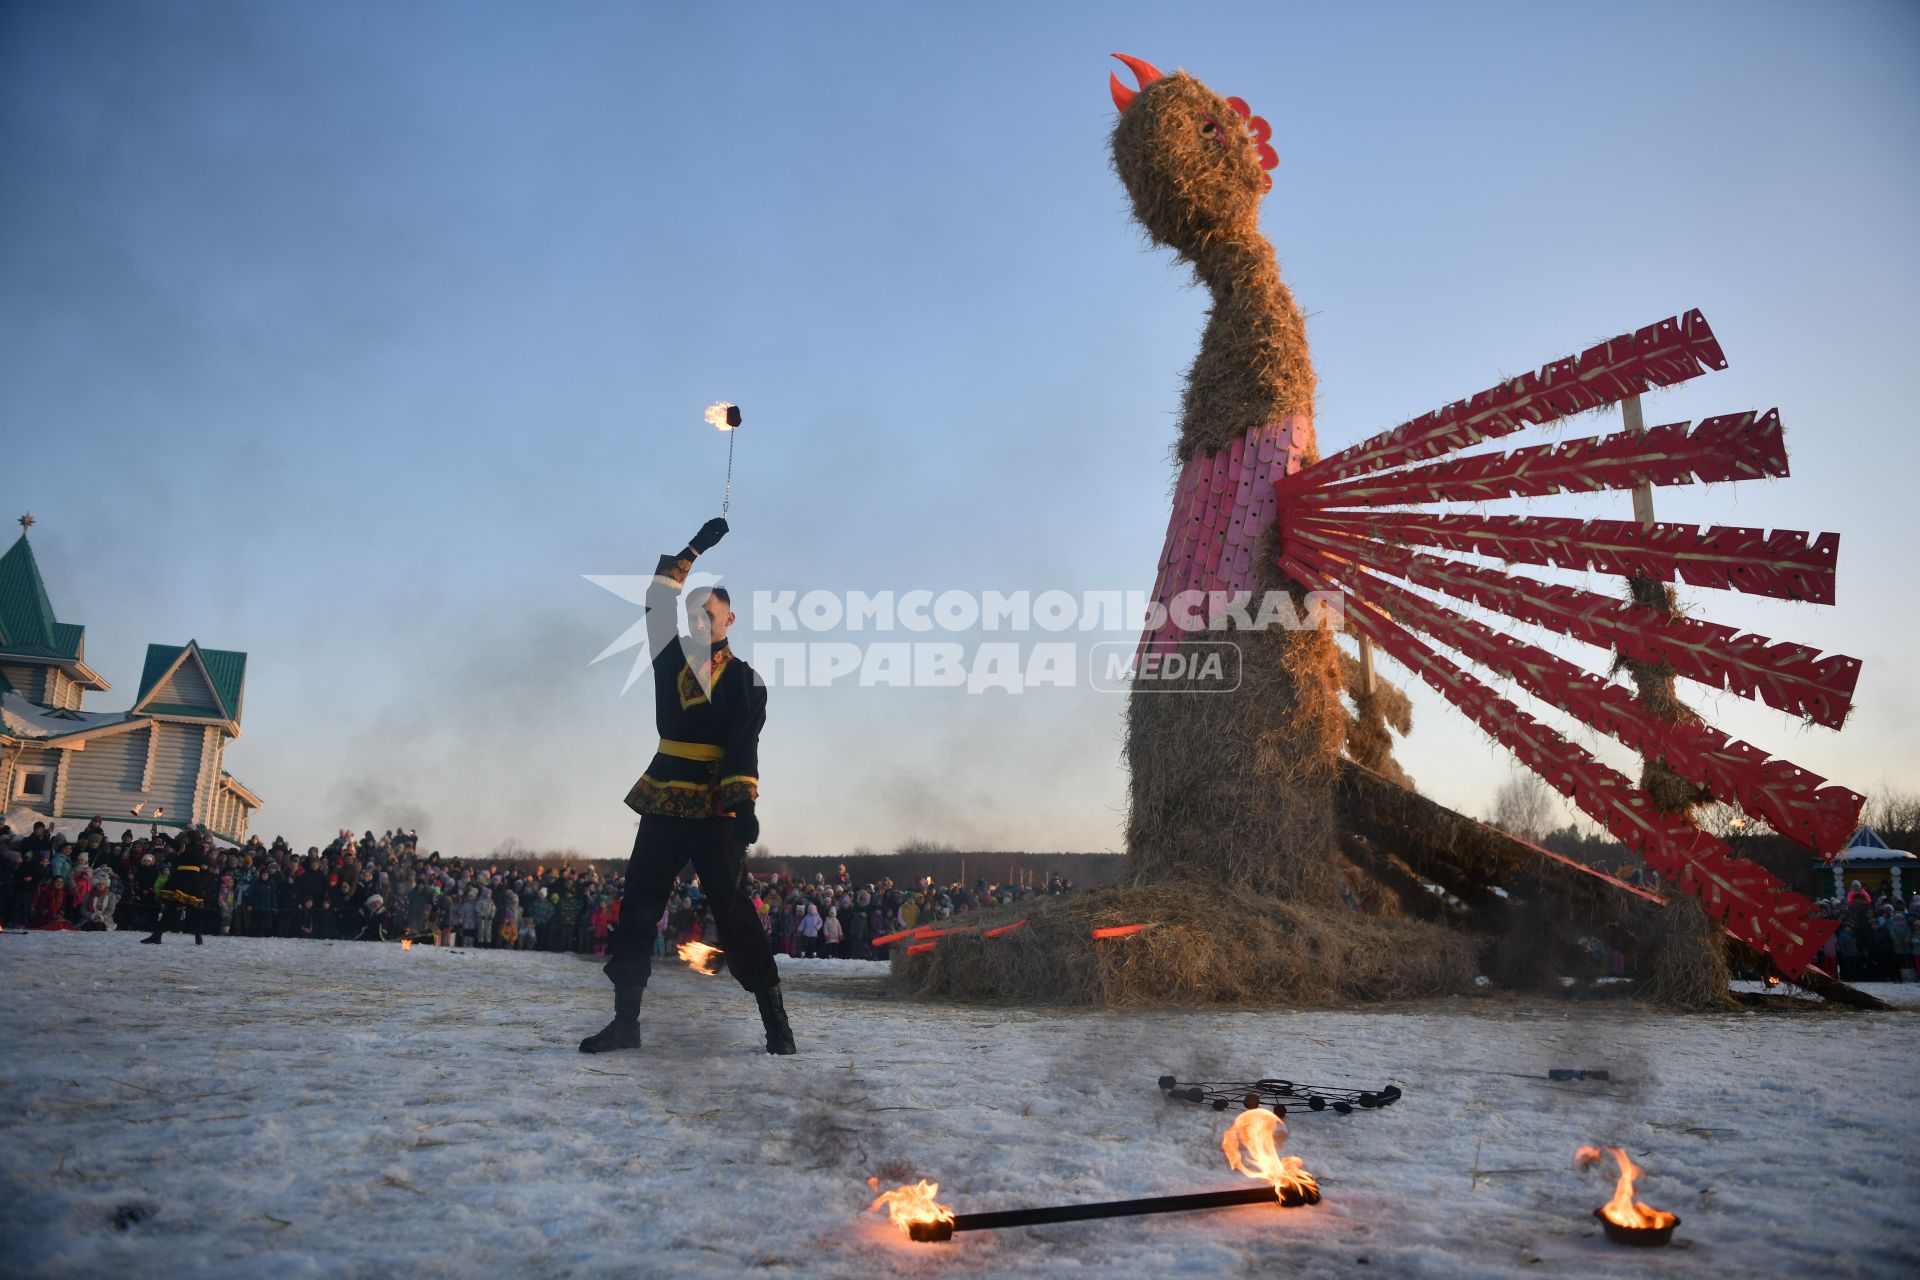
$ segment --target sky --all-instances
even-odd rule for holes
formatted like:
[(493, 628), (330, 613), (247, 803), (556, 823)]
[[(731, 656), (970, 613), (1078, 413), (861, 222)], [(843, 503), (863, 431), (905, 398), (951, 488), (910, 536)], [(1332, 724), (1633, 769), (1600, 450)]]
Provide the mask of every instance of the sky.
[[(431, 848), (626, 850), (634, 820), (619, 802), (655, 745), (645, 685), (622, 696), (627, 660), (593, 661), (637, 613), (587, 576), (645, 574), (720, 507), (726, 440), (700, 420), (712, 400), (742, 404), (726, 542), (702, 562), (747, 599), (755, 590), (1140, 591), (1150, 587), (1167, 517), (1180, 390), (1208, 305), (1184, 268), (1143, 239), (1107, 159), (1111, 51), (1187, 70), (1270, 119), (1281, 158), (1262, 223), (1308, 319), (1327, 451), (1613, 335), (1701, 307), (1731, 368), (1647, 399), (1650, 423), (1777, 406), (1787, 427), (1791, 480), (1657, 492), (1660, 518), (1840, 532), (1840, 599), (1832, 609), (1688, 590), (1695, 613), (1865, 661), (1853, 720), (1839, 734), (1696, 688), (1685, 690), (1716, 724), (1860, 791), (1920, 784), (1920, 701), (1910, 521), (1920, 457), (1905, 393), (1920, 293), (1920, 11), (1910, 5), (900, 4), (20, 3), (0, 5), (0, 510), (34, 512), (32, 541), (60, 619), (87, 625), (89, 664), (113, 684), (88, 710), (128, 705), (148, 642), (247, 651), (246, 720), (227, 767), (267, 800), (254, 830), (322, 844), (336, 828), (418, 827)], [(1075, 688), (773, 688), (762, 752), (762, 839), (775, 853), (830, 854), (924, 838), (975, 848), (1106, 851), (1124, 846), (1123, 696)], [(1499, 747), (1420, 689), (1401, 760), (1429, 795), (1480, 814), (1511, 768)], [(1630, 515), (1624, 493), (1538, 512)], [(740, 651), (777, 636), (742, 609)]]

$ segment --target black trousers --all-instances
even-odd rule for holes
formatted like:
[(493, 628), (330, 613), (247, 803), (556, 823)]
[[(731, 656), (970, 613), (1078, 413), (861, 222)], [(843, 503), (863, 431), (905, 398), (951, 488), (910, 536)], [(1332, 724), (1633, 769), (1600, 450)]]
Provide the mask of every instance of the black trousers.
[(169, 901), (159, 908), (153, 928), (153, 935), (162, 935), (169, 931), (170, 923), (181, 932), (192, 932), (197, 939), (209, 932), (217, 934), (217, 908), (195, 908)]
[(655, 926), (664, 910), (676, 876), (691, 861), (718, 926), (720, 946), (729, 972), (747, 992), (762, 993), (779, 982), (775, 961), (744, 883), (745, 848), (730, 839), (729, 822), (723, 819), (687, 819), (646, 814), (642, 820), (626, 872), (619, 927), (612, 940), (611, 955), (603, 969), (619, 991), (643, 991), (650, 977)]

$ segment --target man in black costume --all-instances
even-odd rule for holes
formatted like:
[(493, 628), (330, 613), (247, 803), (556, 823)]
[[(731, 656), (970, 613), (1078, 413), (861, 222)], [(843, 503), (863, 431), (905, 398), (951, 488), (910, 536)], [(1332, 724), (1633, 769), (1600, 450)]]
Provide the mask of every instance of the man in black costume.
[(795, 1054), (774, 958), (744, 885), (745, 850), (760, 834), (756, 815), (758, 738), (765, 721), (766, 690), (746, 663), (731, 653), (726, 632), (734, 619), (728, 594), (719, 588), (697, 590), (686, 600), (691, 637), (679, 636), (674, 609), (695, 557), (719, 542), (729, 527), (718, 518), (708, 521), (680, 553), (662, 556), (645, 599), (660, 747), (625, 801), (642, 818), (626, 874), (618, 926), (604, 970), (615, 987), (615, 1018), (606, 1028), (580, 1042), (582, 1053), (641, 1047), (638, 1012), (650, 973), (653, 936), (676, 876), (691, 861), (714, 915), (728, 972), (757, 999), (769, 1054)]
[(217, 880), (209, 864), (210, 853), (198, 831), (182, 834), (173, 856), (173, 865), (165, 884), (157, 893), (157, 911), (153, 933), (141, 940), (142, 944), (160, 945), (170, 920), (192, 930), (196, 945), (201, 945), (209, 916), (214, 911)]

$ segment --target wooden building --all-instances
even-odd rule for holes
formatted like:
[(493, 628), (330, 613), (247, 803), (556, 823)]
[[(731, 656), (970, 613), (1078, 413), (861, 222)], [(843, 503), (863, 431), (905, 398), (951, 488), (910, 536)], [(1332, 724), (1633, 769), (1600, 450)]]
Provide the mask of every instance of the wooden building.
[(1892, 848), (1870, 827), (1863, 826), (1830, 865), (1822, 868), (1831, 872), (1834, 897), (1844, 900), (1850, 882), (1858, 880), (1866, 890), (1877, 893), (1885, 889), (1904, 902), (1904, 894), (1920, 886), (1913, 881), (1903, 882), (1903, 872), (1911, 877), (1919, 861), (1913, 853)]
[(7, 812), (35, 813), (57, 821), (90, 819), (203, 828), (234, 841), (244, 840), (261, 799), (224, 769), (226, 746), (240, 735), (246, 664), (245, 653), (202, 648), (191, 639), (184, 646), (149, 645), (134, 705), (122, 713), (85, 710), (84, 694), (108, 692), (110, 685), (86, 665), (84, 627), (57, 621), (26, 534), (33, 518), (21, 517), (22, 534), (0, 561), (0, 790)]

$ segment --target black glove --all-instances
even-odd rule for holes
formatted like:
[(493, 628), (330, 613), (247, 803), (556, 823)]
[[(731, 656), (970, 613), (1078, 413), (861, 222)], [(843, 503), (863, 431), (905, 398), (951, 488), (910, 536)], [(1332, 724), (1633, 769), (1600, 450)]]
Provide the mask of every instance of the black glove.
[(706, 552), (719, 542), (730, 529), (726, 519), (717, 517), (707, 521), (689, 541), (688, 546), (697, 554)]
[(732, 820), (732, 835), (735, 843), (750, 846), (759, 840), (760, 827), (753, 803), (749, 802), (738, 806)]

